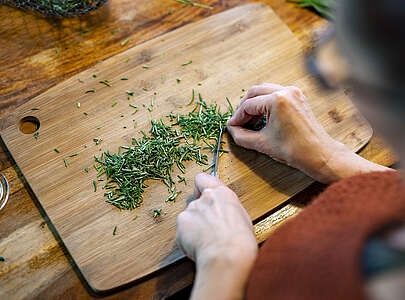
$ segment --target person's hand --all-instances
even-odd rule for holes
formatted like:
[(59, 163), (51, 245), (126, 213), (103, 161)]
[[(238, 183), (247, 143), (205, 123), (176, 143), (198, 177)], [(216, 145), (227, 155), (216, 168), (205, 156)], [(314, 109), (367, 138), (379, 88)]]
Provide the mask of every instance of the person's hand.
[(257, 245), (253, 230), (251, 219), (243, 207), (235, 193), (227, 187), (216, 177), (203, 173), (196, 176), (195, 183), (194, 201), (190, 202), (186, 210), (179, 214), (177, 221), (177, 231), (176, 236), (178, 245), (188, 257), (196, 262), (197, 276), (193, 291), (193, 299), (226, 299), (232, 295), (238, 298), (243, 297), (243, 290), (257, 253)]
[[(328, 163), (337, 156), (348, 156), (353, 154), (344, 145), (330, 137), (314, 115), (301, 90), (295, 87), (285, 87), (274, 84), (263, 84), (251, 88), (242, 100), (240, 105), (228, 123), (228, 130), (237, 144), (243, 147), (265, 153), (274, 159), (299, 169), (321, 182), (330, 182), (338, 179)], [(261, 118), (263, 116), (267, 116), (267, 125), (259, 131), (247, 130), (244, 126)]]

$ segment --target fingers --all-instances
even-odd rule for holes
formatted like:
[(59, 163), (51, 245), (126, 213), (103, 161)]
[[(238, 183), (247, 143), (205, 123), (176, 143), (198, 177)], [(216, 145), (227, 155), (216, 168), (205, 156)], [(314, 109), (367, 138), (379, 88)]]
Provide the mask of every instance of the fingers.
[(229, 119), (228, 124), (230, 126), (243, 126), (251, 120), (256, 116), (262, 116), (268, 113), (271, 107), (271, 104), (277, 96), (274, 92), (273, 94), (251, 98), (243, 103), (235, 112), (233, 116)]
[(261, 132), (251, 130), (238, 126), (227, 126), (227, 130), (232, 136), (236, 144), (242, 147), (253, 150), (259, 150), (257, 149), (260, 144)]
[(217, 177), (209, 175), (205, 173), (201, 173), (196, 175), (195, 180), (194, 199), (195, 199), (199, 198), (204, 190), (208, 188), (212, 188), (223, 185), (222, 181), (220, 181)]
[(252, 86), (248, 91), (244, 97), (242, 99), (240, 105), (248, 99), (251, 98), (258, 96), (269, 94), (273, 93), (280, 90), (284, 88), (283, 86), (277, 84), (269, 83), (264, 83), (264, 84)]

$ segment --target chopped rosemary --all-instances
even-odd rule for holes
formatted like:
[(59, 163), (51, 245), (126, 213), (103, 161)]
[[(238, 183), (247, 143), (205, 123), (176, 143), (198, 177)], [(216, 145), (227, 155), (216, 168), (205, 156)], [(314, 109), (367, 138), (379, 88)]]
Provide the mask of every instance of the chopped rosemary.
[(83, 112), (84, 115), (87, 116), (88, 116), (88, 113), (87, 112)]
[(66, 168), (68, 167), (68, 163), (65, 157), (64, 160), (64, 164)]
[(94, 179), (93, 182), (94, 192), (98, 191), (97, 190), (97, 183)]
[(60, 151), (56, 148), (53, 150), (57, 153), (60, 153)]
[(100, 138), (94, 138), (93, 141), (94, 141), (97, 146), (102, 140), (101, 138)]
[(40, 108), (35, 107), (30, 109), (33, 111), (40, 110)]
[(179, 179), (178, 183), (184, 182), (185, 185), (187, 185), (187, 183), (185, 177), (178, 175), (177, 176)]
[(147, 108), (149, 112), (152, 112), (153, 109), (150, 107)]
[(147, 69), (149, 69), (151, 67), (147, 65), (143, 65), (142, 68)]
[(153, 218), (156, 218), (161, 215), (161, 209), (155, 209), (154, 211)]
[(134, 92), (132, 91), (126, 91), (126, 93), (130, 96), (134, 96)]
[(99, 83), (106, 85), (106, 86), (111, 87), (111, 84), (107, 81), (109, 80), (105, 80), (103, 81), (99, 81)]
[(155, 106), (154, 105), (155, 93), (153, 96), (152, 94), (151, 103), (151, 107)]
[(91, 93), (89, 92), (94, 93), (95, 93), (95, 89), (94, 88), (85, 92), (86, 93)]
[(117, 105), (118, 102), (116, 101), (114, 102), (113, 102), (111, 106), (114, 107), (116, 105)]
[(149, 90), (145, 87), (141, 88), (145, 91), (147, 91)]
[(187, 104), (187, 106), (191, 105), (194, 101), (195, 96), (195, 92), (193, 88), (192, 93), (192, 97), (191, 101)]
[(228, 97), (226, 97), (226, 99), (228, 103), (229, 107), (229, 112), (230, 110), (231, 115), (233, 115), (234, 111), (233, 107)]
[(124, 77), (122, 77), (121, 80), (128, 80), (128, 78)]
[(192, 62), (192, 60), (189, 60), (187, 61), (182, 64), (181, 65), (181, 66), (185, 66), (191, 64)]
[(92, 77), (95, 78), (98, 76), (95, 74), (93, 74)]
[(73, 157), (78, 155), (78, 153), (72, 153), (74, 154), (70, 154), (69, 157)]
[(122, 42), (121, 41), (121, 46), (123, 46), (127, 44), (130, 39), (131, 38), (127, 38), (127, 39)]
[(116, 235), (117, 227), (116, 225), (113, 230), (113, 235)]
[(60, 55), (60, 51), (59, 48), (56, 48), (56, 53), (58, 57)]
[(178, 84), (181, 82), (181, 79), (177, 78), (176, 80)]
[[(188, 115), (174, 114), (169, 115), (170, 124), (165, 124), (163, 120), (152, 120), (150, 129), (148, 134), (141, 130), (142, 137), (138, 139), (132, 138), (132, 146), (120, 146), (118, 153), (102, 152), (100, 157), (95, 157), (96, 164), (94, 166), (99, 176), (105, 172), (107, 184), (112, 187), (104, 193), (106, 202), (120, 209), (133, 209), (140, 206), (143, 201), (143, 193), (147, 187), (146, 180), (158, 180), (165, 184), (169, 194), (166, 201), (175, 201), (181, 191), (176, 191), (176, 183), (172, 176), (173, 168), (177, 167), (184, 175), (186, 167), (184, 163), (188, 161), (193, 161), (199, 165), (204, 166), (209, 165), (208, 156), (201, 151), (207, 149), (214, 152), (218, 143), (217, 139), (221, 127), (225, 129), (227, 120), (231, 116), (230, 112), (221, 113), (218, 105), (214, 104), (209, 105), (204, 102), (200, 94), (194, 109)], [(126, 150), (121, 152), (121, 148)]]
[(89, 172), (89, 171), (88, 167), (87, 167), (83, 170), (87, 173)]
[(130, 107), (137, 109), (138, 107), (137, 106), (133, 104), (129, 104)]

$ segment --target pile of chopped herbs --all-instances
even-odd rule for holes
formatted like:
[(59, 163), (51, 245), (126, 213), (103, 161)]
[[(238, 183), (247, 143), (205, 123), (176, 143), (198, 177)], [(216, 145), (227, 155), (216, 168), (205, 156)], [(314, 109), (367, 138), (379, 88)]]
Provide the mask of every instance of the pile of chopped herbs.
[(218, 138), (221, 128), (225, 128), (227, 120), (230, 118), (232, 109), (230, 105), (230, 112), (221, 113), (219, 105), (213, 104), (209, 105), (200, 98), (195, 107), (188, 115), (170, 114), (168, 125), (161, 119), (157, 121), (151, 121), (151, 128), (148, 135), (142, 131), (142, 137), (138, 139), (132, 139), (132, 145), (120, 147), (117, 153), (103, 152), (100, 157), (95, 157), (95, 167), (98, 172), (97, 176), (105, 175), (107, 182), (103, 187), (106, 191), (104, 195), (108, 203), (120, 209), (133, 209), (140, 206), (143, 201), (143, 193), (148, 186), (146, 180), (158, 180), (166, 185), (169, 193), (166, 201), (175, 201), (180, 192), (176, 190), (176, 183), (172, 176), (175, 165), (184, 175), (186, 169), (184, 162), (193, 161), (199, 165), (210, 167), (207, 155), (201, 151), (206, 150), (214, 151), (217, 147)]

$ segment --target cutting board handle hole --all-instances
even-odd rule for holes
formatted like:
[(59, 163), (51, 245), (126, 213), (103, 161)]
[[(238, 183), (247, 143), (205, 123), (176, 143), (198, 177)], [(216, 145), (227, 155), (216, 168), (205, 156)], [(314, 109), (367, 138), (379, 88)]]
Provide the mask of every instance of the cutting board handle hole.
[(19, 126), (19, 130), (23, 133), (26, 134), (30, 134), (34, 133), (39, 129), (40, 125), (40, 121), (36, 117), (32, 116), (26, 116), (20, 120)]

